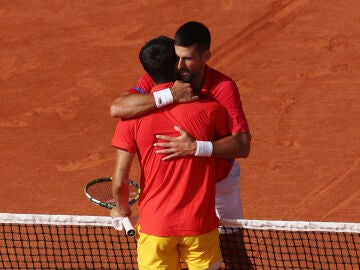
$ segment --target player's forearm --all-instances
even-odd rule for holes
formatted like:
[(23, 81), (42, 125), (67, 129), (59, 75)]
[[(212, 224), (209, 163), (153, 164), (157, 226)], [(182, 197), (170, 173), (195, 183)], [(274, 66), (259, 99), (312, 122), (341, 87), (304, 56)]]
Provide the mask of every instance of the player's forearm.
[(113, 117), (119, 117), (124, 119), (139, 116), (158, 108), (165, 106), (174, 102), (181, 103), (185, 103), (192, 102), (198, 100), (198, 97), (193, 95), (192, 89), (189, 83), (185, 83), (178, 80), (176, 80), (171, 88), (166, 88), (152, 93), (134, 94), (126, 93), (119, 97), (111, 104), (110, 109), (110, 115)]
[(116, 159), (115, 168), (113, 173), (112, 190), (112, 194), (116, 205), (115, 209), (117, 213), (117, 215), (122, 217), (131, 215), (131, 211), (128, 204), (129, 196), (129, 174), (134, 154), (123, 150), (117, 149), (116, 154)]
[(155, 101), (152, 93), (145, 94), (125, 94), (119, 97), (111, 104), (110, 109), (110, 115), (113, 117), (119, 117), (124, 119), (133, 117), (141, 115), (151, 111), (155, 109), (156, 107)]
[(130, 212), (129, 205), (128, 207), (129, 193), (129, 185), (126, 177), (127, 176), (118, 174), (113, 177), (113, 181), (112, 192), (115, 204), (117, 209), (117, 213), (121, 216), (128, 216)]
[(250, 133), (246, 132), (248, 133), (238, 133), (225, 137), (214, 142), (213, 143), (213, 149), (212, 156), (218, 157), (241, 158), (245, 158), (249, 155), (250, 151), (250, 147), (251, 137)]

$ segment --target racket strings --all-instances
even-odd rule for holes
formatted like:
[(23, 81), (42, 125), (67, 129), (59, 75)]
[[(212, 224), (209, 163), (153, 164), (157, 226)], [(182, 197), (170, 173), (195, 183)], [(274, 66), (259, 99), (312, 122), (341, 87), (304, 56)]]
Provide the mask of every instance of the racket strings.
[(110, 182), (99, 182), (94, 185), (90, 186), (87, 191), (90, 196), (106, 203), (113, 204), (114, 204), (114, 201), (112, 193), (112, 183)]
[[(112, 190), (112, 182), (111, 180), (109, 181), (98, 181), (92, 185), (88, 186), (86, 191), (92, 198), (96, 198), (98, 200), (107, 204), (111, 205), (112, 207), (115, 206), (115, 201), (113, 197)], [(133, 205), (139, 198), (140, 194), (140, 189), (138, 185), (130, 179), (129, 190), (129, 205)]]

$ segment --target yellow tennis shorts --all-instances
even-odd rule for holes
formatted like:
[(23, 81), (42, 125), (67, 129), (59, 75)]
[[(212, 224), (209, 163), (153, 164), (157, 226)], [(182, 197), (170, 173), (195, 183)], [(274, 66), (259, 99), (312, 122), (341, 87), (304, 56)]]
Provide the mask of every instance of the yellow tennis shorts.
[(180, 269), (180, 260), (186, 264), (189, 270), (217, 269), (221, 263), (221, 255), (218, 228), (208, 233), (196, 236), (178, 236), (162, 237), (154, 236), (139, 232), (141, 231), (138, 225), (138, 241), (137, 245), (138, 261), (139, 270), (159, 270), (163, 269), (170, 270), (176, 270)]

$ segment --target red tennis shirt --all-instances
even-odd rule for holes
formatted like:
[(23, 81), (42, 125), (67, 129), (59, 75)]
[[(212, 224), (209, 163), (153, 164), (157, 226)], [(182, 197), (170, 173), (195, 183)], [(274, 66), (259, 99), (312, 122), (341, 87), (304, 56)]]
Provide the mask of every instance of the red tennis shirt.
[[(141, 194), (138, 205), (139, 217), (139, 223), (143, 232), (149, 234), (159, 236), (186, 236), (204, 234), (218, 227), (218, 220), (215, 213), (215, 181), (220, 180), (216, 170), (218, 159), (210, 157), (188, 157), (167, 161), (162, 161), (163, 156), (154, 152), (158, 149), (152, 145), (157, 141), (154, 135), (161, 134), (172, 136), (178, 136), (178, 132), (174, 130), (174, 126), (186, 127), (186, 131), (195, 136), (198, 140), (213, 141), (229, 134), (226, 124), (226, 111), (218, 103), (206, 100), (201, 100), (192, 103), (176, 104), (169, 105), (138, 118), (119, 121), (112, 142), (112, 146), (137, 154), (141, 165), (142, 174), (140, 182)], [(157, 89), (163, 89), (170, 86), (165, 84), (154, 87), (153, 92)]]

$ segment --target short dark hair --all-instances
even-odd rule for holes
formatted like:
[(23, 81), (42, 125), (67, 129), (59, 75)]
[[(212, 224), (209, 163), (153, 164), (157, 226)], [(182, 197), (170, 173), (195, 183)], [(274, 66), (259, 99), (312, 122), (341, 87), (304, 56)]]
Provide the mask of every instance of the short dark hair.
[(174, 38), (174, 42), (175, 46), (188, 47), (196, 44), (200, 52), (203, 52), (210, 49), (211, 41), (211, 36), (209, 31), (207, 27), (203, 24), (199, 22), (193, 21), (189, 21), (181, 26), (176, 32)]
[(165, 36), (159, 36), (147, 42), (141, 49), (139, 54), (139, 58), (142, 65), (144, 69), (150, 76), (156, 84), (172, 81), (174, 80), (175, 72), (175, 66), (177, 61), (177, 57), (175, 53), (174, 44), (173, 39)]

